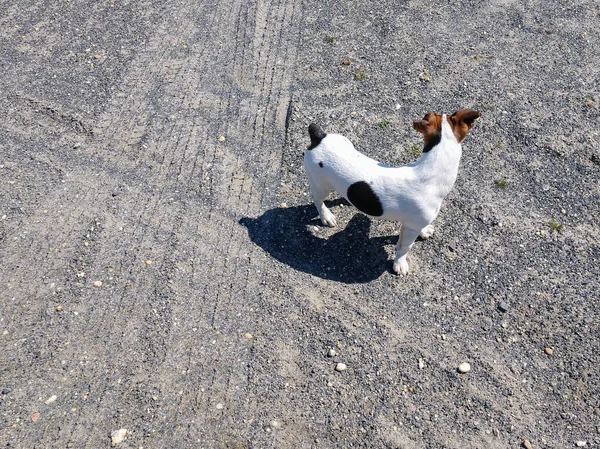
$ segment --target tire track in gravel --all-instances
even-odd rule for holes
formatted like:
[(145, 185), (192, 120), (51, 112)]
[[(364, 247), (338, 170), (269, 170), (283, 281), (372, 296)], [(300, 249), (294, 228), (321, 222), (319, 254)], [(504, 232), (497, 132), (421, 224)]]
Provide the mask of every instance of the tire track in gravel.
[[(245, 235), (236, 222), (243, 214), (256, 213), (258, 204), (255, 186), (261, 182), (244, 169), (249, 161), (241, 151), (248, 144), (262, 146), (272, 147), (278, 136), (276, 130), (270, 137), (263, 132), (259, 143), (244, 131), (244, 123), (255, 123), (251, 108), (246, 111), (247, 119), (230, 120), (239, 127), (225, 125), (222, 134), (233, 141), (228, 145), (241, 149), (235, 154), (221, 154), (220, 146), (214, 145), (212, 164), (218, 164), (220, 172), (209, 181), (231, 179), (213, 186), (216, 197), (224, 199), (217, 203), (228, 210), (221, 212), (212, 207), (209, 219), (217, 229), (224, 229), (224, 237), (218, 243), (208, 262), (211, 271), (194, 270), (195, 284), (210, 285), (198, 303), (211, 305), (202, 309), (195, 316), (205, 316), (207, 321), (198, 325), (198, 331), (202, 330), (212, 336), (202, 346), (193, 341), (187, 349), (187, 367), (185, 372), (212, 373), (196, 376), (196, 381), (189, 383), (191, 391), (182, 393), (176, 415), (184, 418), (191, 410), (209, 410), (209, 419), (224, 418), (218, 426), (216, 422), (209, 428), (201, 426), (202, 431), (188, 422), (187, 431), (178, 435), (185, 441), (220, 442), (230, 438), (236, 441), (245, 441), (237, 425), (237, 435), (231, 431), (231, 416), (235, 414), (237, 422), (246, 415), (251, 416), (246, 409), (251, 407), (243, 401), (243, 391), (248, 379), (246, 372), (235, 367), (249, 365), (252, 361), (239, 362), (249, 357), (251, 352), (242, 336), (243, 332), (238, 327), (243, 320), (230, 317), (235, 311), (238, 317), (253, 310), (239, 301), (244, 296), (252, 271), (250, 264), (253, 248), (245, 246)], [(264, 90), (256, 86), (268, 75), (269, 63), (268, 59), (261, 65), (257, 64), (256, 72), (252, 77), (256, 82), (252, 89), (242, 93), (251, 97), (251, 104), (265, 104), (268, 111), (270, 104), (264, 100)], [(243, 68), (246, 58), (236, 59), (231, 70), (234, 74), (240, 62)], [(238, 91), (234, 89), (229, 93), (227, 109), (234, 103), (232, 95)], [(255, 45), (276, 47), (275, 43), (262, 40)], [(264, 13), (258, 6), (255, 14), (254, 21)], [(237, 35), (243, 14), (243, 10), (238, 13)], [(199, 306), (193, 302), (187, 305), (192, 308)], [(257, 166), (262, 170), (265, 164), (261, 162)], [(200, 235), (202, 226), (200, 224), (196, 235)], [(232, 54), (240, 54), (239, 46)], [(200, 240), (193, 247), (202, 247)], [(260, 110), (256, 108), (253, 115), (259, 114)], [(284, 26), (276, 21), (274, 26)], [(264, 6), (272, 11), (277, 8)]]

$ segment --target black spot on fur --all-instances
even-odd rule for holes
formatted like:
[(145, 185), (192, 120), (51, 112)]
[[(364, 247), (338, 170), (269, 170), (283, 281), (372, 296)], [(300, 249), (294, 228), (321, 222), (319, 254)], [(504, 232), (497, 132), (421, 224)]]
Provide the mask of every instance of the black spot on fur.
[(324, 166), (323, 162), (319, 162), (319, 164), (318, 165), (322, 168)]
[(383, 215), (383, 208), (380, 200), (367, 182), (360, 181), (353, 184), (348, 188), (347, 195), (350, 202), (359, 210), (368, 215), (375, 216), (379, 216)]
[(308, 150), (311, 150), (320, 144), (321, 140), (326, 136), (326, 133), (317, 125), (313, 123), (314, 124), (310, 124), (308, 130), (311, 141), (311, 144)]
[(439, 144), (441, 140), (441, 134), (436, 134), (425, 146), (423, 150), (423, 154), (429, 151)]

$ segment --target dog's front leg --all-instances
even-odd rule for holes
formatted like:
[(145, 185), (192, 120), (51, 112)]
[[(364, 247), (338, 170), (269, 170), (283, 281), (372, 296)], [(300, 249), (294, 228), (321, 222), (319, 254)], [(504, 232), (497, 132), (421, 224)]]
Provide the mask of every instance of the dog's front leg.
[(434, 226), (430, 224), (429, 225), (425, 227), (420, 231), (419, 236), (420, 237), (425, 240), (426, 239), (430, 238), (433, 235), (434, 231)]
[(403, 224), (400, 233), (399, 239), (396, 248), (396, 255), (394, 260), (393, 269), (396, 274), (401, 275), (407, 275), (409, 271), (408, 264), (406, 258), (408, 252), (412, 247), (416, 238), (420, 235), (421, 229), (415, 229), (408, 227)]
[(323, 225), (331, 227), (335, 227), (337, 223), (336, 219), (332, 212), (325, 206), (324, 201), (328, 196), (331, 189), (329, 187), (317, 182), (309, 175), (308, 178), (310, 188), (313, 201), (318, 212)]

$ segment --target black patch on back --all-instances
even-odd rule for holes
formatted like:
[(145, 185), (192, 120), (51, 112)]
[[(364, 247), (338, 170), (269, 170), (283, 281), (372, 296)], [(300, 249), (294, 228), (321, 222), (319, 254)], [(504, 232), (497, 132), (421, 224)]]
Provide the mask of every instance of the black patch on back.
[(318, 165), (322, 168), (324, 166), (323, 162), (319, 162), (319, 164)]
[(423, 150), (423, 154), (429, 151), (439, 144), (441, 140), (441, 134), (436, 134), (425, 146)]
[(313, 123), (309, 125), (308, 130), (311, 141), (311, 145), (309, 146), (308, 150), (311, 150), (319, 145), (321, 141), (326, 135), (326, 133), (317, 125)]
[(358, 209), (365, 214), (373, 216), (379, 216), (383, 215), (383, 208), (380, 200), (367, 182), (359, 181), (349, 186), (347, 193), (347, 196), (350, 202)]

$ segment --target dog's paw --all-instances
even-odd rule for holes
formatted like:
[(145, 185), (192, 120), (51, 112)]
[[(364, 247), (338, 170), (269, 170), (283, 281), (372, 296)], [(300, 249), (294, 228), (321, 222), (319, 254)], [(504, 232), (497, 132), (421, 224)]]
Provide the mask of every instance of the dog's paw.
[(393, 268), (394, 272), (398, 275), (406, 275), (409, 273), (409, 269), (408, 264), (405, 257), (401, 258), (401, 259), (394, 261)]
[(430, 224), (422, 229), (419, 234), (420, 238), (424, 239), (428, 239), (429, 238), (433, 235), (434, 231), (434, 226)]
[(337, 226), (337, 222), (335, 217), (329, 210), (325, 210), (321, 216), (321, 220), (324, 226), (334, 227)]

